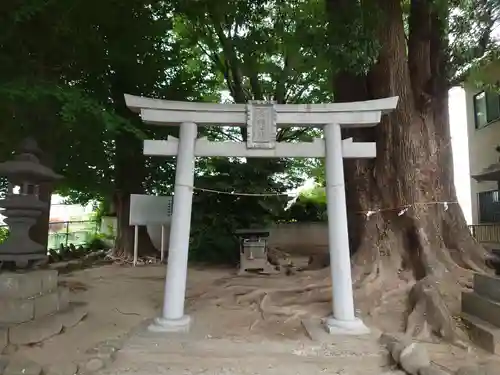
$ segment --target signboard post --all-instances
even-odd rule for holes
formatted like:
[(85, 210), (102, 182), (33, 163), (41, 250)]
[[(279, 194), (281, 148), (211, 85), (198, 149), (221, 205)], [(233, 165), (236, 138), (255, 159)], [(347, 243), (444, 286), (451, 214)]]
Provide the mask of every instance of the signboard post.
[(135, 194), (131, 194), (130, 201), (129, 225), (134, 226), (134, 256), (133, 265), (136, 266), (138, 259), (139, 226), (156, 225), (161, 225), (161, 254), (160, 256), (162, 262), (164, 258), (165, 242), (165, 228), (170, 224), (171, 220), (173, 201), (173, 196), (158, 196)]

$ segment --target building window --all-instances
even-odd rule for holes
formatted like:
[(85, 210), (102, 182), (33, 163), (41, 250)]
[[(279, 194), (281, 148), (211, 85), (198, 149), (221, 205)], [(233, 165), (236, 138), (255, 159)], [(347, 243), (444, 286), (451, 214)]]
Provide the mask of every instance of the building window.
[(479, 222), (480, 224), (487, 223), (500, 223), (500, 213), (499, 190), (494, 190), (490, 191), (482, 192), (478, 193)]
[(500, 95), (496, 93), (482, 91), (474, 96), (474, 104), (475, 124), (476, 128), (481, 128), (492, 122), (500, 119)]

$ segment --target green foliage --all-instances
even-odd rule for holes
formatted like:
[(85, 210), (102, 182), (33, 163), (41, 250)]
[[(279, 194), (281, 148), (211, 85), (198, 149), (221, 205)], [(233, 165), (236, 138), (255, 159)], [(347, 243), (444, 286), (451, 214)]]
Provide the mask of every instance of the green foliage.
[(103, 199), (103, 200), (95, 202), (94, 203), (93, 208), (93, 212), (91, 216), (90, 220), (93, 221), (100, 223), (102, 219), (103, 216), (108, 216), (110, 212), (111, 208), (111, 202), (107, 199)]
[[(69, 8), (63, 0), (31, 0), (27, 2), (1, 3), (2, 20), (0, 27), (0, 120), (4, 126), (4, 136), (0, 140), (0, 160), (6, 159), (24, 136), (34, 136), (56, 171), (66, 177), (57, 187), (60, 194), (67, 196), (72, 203), (86, 203), (91, 200), (109, 199), (116, 188), (126, 189), (117, 178), (121, 165), (131, 165), (122, 156), (128, 149), (134, 158), (143, 138), (162, 138), (170, 133), (160, 128), (154, 133), (124, 106), (123, 93), (182, 100), (216, 99), (213, 78), (208, 78), (204, 64), (194, 60), (192, 51), (182, 48), (172, 33), (171, 10), (170, 3), (142, 0), (128, 0), (118, 3), (113, 0), (93, 1), (74, 0)], [(145, 167), (151, 170), (152, 178), (146, 181), (146, 190), (152, 190), (164, 180), (173, 178), (169, 170), (165, 171), (163, 160), (148, 160)], [(128, 143), (117, 143), (116, 139), (125, 133), (129, 134)]]
[(334, 2), (326, 1), (326, 6), (329, 15), (328, 24), (327, 42), (325, 43), (327, 56), (326, 61), (334, 62), (334, 66), (330, 70), (332, 76), (340, 71), (349, 71), (357, 74), (366, 73), (377, 60), (380, 46), (379, 40), (375, 37), (377, 24), (384, 21), (384, 18), (388, 16), (381, 13), (379, 9), (373, 4), (369, 2), (350, 1), (347, 6), (342, 7), (342, 12), (338, 9), (334, 9), (330, 11), (329, 7), (333, 6)]
[(0, 243), (2, 243), (7, 239), (9, 235), (9, 231), (7, 227), (0, 227)]
[(496, 0), (485, 0), (480, 2), (472, 0), (455, 0), (451, 11), (445, 10), (443, 17), (449, 16), (448, 28), (449, 46), (449, 58), (447, 64), (447, 79), (453, 84), (461, 83), (468, 74), (476, 72), (489, 61), (492, 59), (498, 59), (498, 54), (500, 50), (499, 39), (493, 37), (493, 33), (497, 27), (500, 19), (500, 3)]
[[(238, 259), (238, 243), (237, 238), (234, 234), (235, 230), (253, 227), (265, 227), (284, 215), (284, 211), (289, 197), (280, 195), (297, 183), (293, 181), (279, 181), (268, 171), (282, 166), (268, 160), (254, 160), (258, 165), (235, 159), (221, 158), (201, 159), (198, 164), (199, 174), (196, 181), (196, 187), (220, 191), (221, 193), (208, 192), (195, 190), (193, 201), (193, 208), (190, 256), (192, 260), (199, 261), (234, 264)], [(252, 194), (277, 194), (270, 197), (237, 195), (242, 192)]]
[(174, 20), (176, 33), (184, 42), (186, 47), (198, 52), (201, 60), (210, 65), (212, 73), (220, 77), (225, 81), (227, 89), (235, 102), (243, 103), (251, 99), (260, 100), (274, 100), (279, 103), (292, 102), (319, 102), (327, 100), (330, 94), (326, 60), (319, 57), (323, 52), (326, 39), (324, 28), (326, 23), (323, 1), (312, 0), (276, 1), (260, 0), (233, 0), (217, 2), (206, 0), (176, 0), (174, 9), (178, 15)]
[(326, 195), (325, 188), (320, 186), (315, 186), (315, 187), (301, 192), (294, 203), (290, 207), (287, 213), (286, 221), (307, 222), (322, 222), (327, 221), (327, 216)]
[[(125, 107), (123, 93), (178, 100), (217, 102), (224, 100), (241, 103), (251, 100), (273, 100), (279, 103), (317, 103), (333, 101), (332, 79), (337, 71), (366, 72), (376, 61), (381, 42), (375, 36), (376, 22), (386, 22), (382, 13), (367, 2), (352, 1), (343, 13), (326, 11), (324, 0), (173, 0), (168, 2), (152, 0), (73, 0), (70, 7), (64, 0), (1, 1), (0, 9), (0, 121), (4, 127), (0, 141), (0, 161), (9, 158), (19, 141), (28, 135), (36, 138), (56, 171), (66, 176), (56, 189), (73, 203), (103, 202), (96, 211), (96, 219), (103, 215), (116, 192), (144, 192), (148, 194), (172, 194), (176, 166), (173, 159), (141, 157), (142, 139), (164, 139), (178, 130), (167, 127), (149, 128)], [(197, 260), (235, 262), (238, 256), (238, 245), (234, 230), (282, 220), (325, 221), (324, 191), (318, 188), (312, 192), (303, 193), (286, 213), (287, 197), (252, 197), (195, 191), (193, 214), (192, 258)], [(325, 185), (323, 160), (242, 160), (234, 158), (206, 158), (196, 163), (196, 187), (231, 192), (283, 194), (313, 175), (320, 185)], [(490, 38), (499, 14), (498, 0), (435, 1), (435, 13), (449, 37), (446, 80), (455, 83), (489, 59), (498, 58), (498, 44)], [(199, 134), (214, 140), (245, 140), (245, 129), (231, 128), (203, 128)], [(278, 141), (306, 141), (321, 135), (317, 129), (282, 128), (278, 134)], [(404, 0), (404, 9), (409, 13), (410, 1)]]
[(106, 240), (111, 240), (110, 236), (100, 233), (91, 233), (86, 240), (85, 246), (84, 247), (90, 251), (96, 251), (110, 248), (109, 244), (106, 243)]

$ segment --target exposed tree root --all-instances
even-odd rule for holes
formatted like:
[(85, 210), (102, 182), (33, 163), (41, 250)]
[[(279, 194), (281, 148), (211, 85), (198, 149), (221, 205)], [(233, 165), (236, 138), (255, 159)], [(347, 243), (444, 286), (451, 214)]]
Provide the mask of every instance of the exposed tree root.
[[(406, 334), (421, 338), (429, 338), (430, 334), (434, 333), (450, 342), (463, 346), (467, 339), (465, 335), (457, 326), (449, 307), (446, 303), (440, 288), (440, 281), (430, 276), (416, 282), (410, 293), (409, 298), (411, 312), (408, 317), (407, 321)], [(446, 287), (446, 291), (452, 291), (454, 290)]]
[[(467, 338), (456, 318), (460, 309), (460, 294), (463, 289), (471, 286), (473, 272), (488, 272), (484, 262), (484, 250), (475, 244), (467, 232), (464, 237), (440, 234), (446, 231), (444, 224), (437, 232), (434, 227), (420, 227), (417, 219), (410, 217), (403, 220), (404, 228), (394, 226), (391, 222), (381, 219), (372, 220), (365, 229), (379, 233), (378, 237), (365, 237), (353, 259), (353, 284), (356, 306), (364, 316), (368, 316), (376, 323), (378, 318), (392, 319), (393, 314), (400, 314), (401, 326), (396, 327), (409, 335), (423, 339), (440, 338), (460, 346), (466, 345)], [(294, 286), (287, 286), (267, 288), (258, 287), (260, 278), (234, 278), (221, 285), (223, 297), (217, 297), (218, 303), (225, 304), (236, 303), (241, 306), (253, 305), (260, 313), (262, 321), (275, 316), (284, 317), (288, 321), (324, 312), (328, 313), (331, 309), (331, 280), (329, 267), (314, 271), (303, 271), (289, 279)], [(395, 306), (400, 306), (401, 310), (395, 310)], [(272, 277), (266, 282), (272, 282)]]
[[(113, 264), (122, 265), (133, 265), (133, 256), (130, 256), (123, 253), (120, 255), (116, 255), (113, 250), (106, 255), (105, 259), (113, 261)], [(145, 256), (137, 258), (137, 265), (141, 265), (152, 264), (158, 263), (160, 261), (158, 258), (150, 256)]]

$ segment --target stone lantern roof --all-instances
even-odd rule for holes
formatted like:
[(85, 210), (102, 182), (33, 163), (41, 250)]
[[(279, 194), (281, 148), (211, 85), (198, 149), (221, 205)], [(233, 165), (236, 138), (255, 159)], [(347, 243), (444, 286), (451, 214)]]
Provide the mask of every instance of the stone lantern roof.
[(28, 182), (38, 184), (36, 183), (50, 182), (61, 179), (63, 177), (41, 164), (37, 156), (41, 154), (41, 152), (37, 145), (36, 141), (32, 139), (25, 139), (22, 143), (17, 154), (16, 155), (13, 160), (0, 163), (0, 176), (6, 177), (11, 183), (19, 183)]

